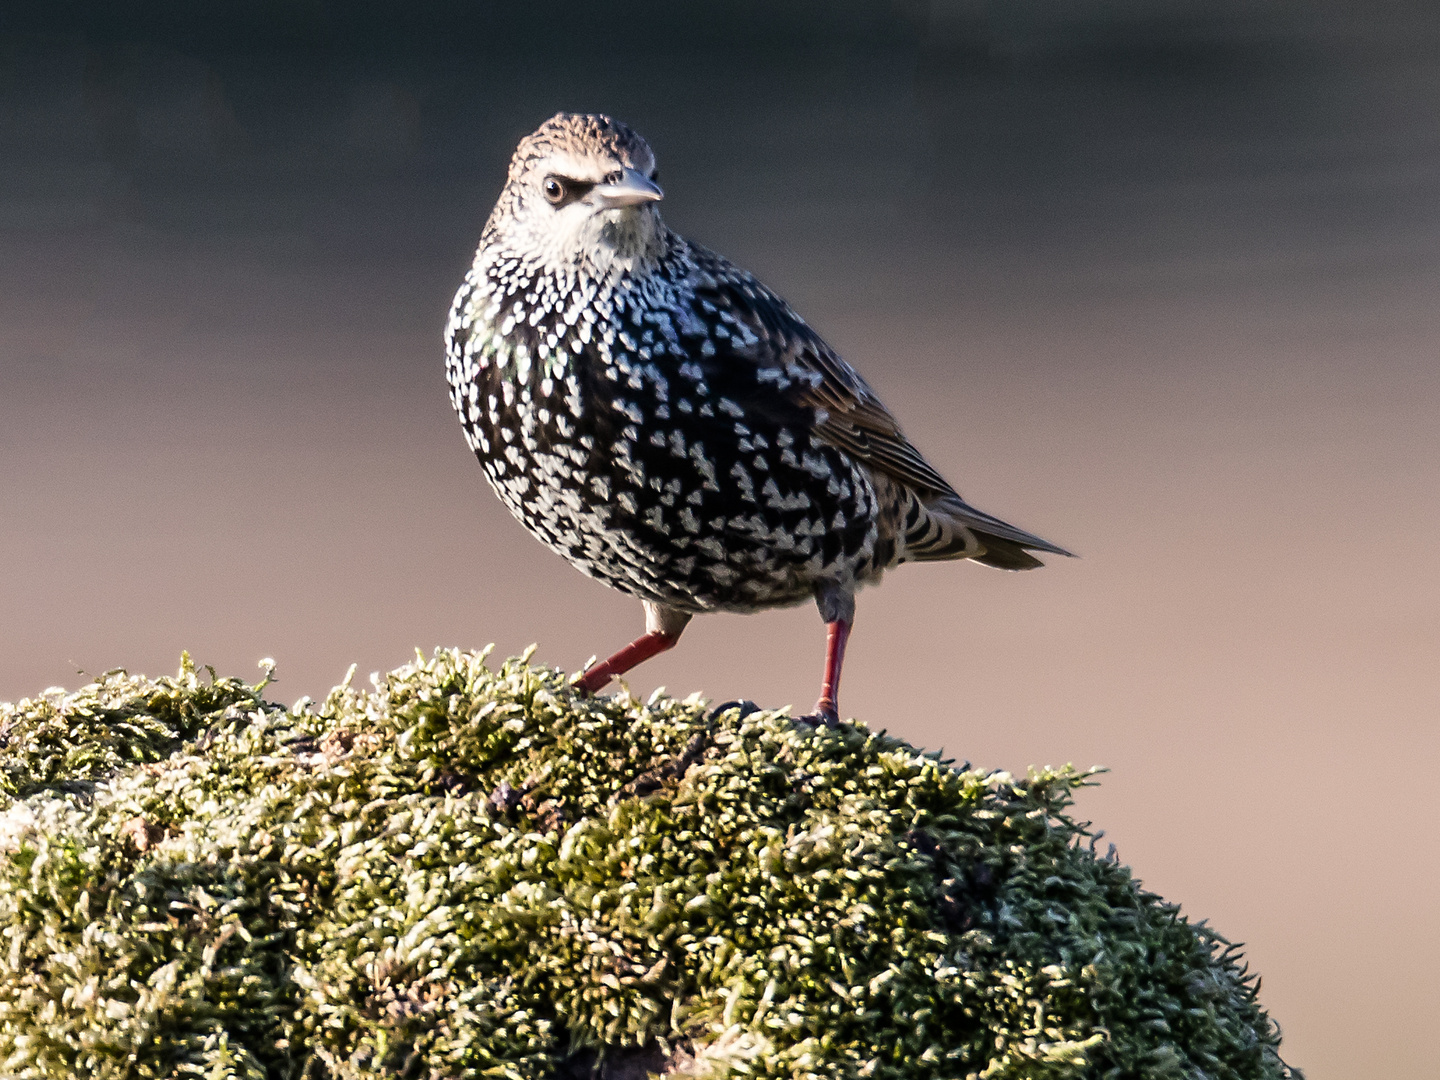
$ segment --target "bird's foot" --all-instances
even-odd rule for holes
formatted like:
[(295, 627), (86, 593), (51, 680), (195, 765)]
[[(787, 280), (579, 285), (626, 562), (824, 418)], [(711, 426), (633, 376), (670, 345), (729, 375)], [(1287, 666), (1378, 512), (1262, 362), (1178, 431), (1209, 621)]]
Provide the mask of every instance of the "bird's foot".
[(739, 714), (738, 719), (742, 720), (753, 713), (762, 711), (760, 706), (747, 699), (741, 699), (726, 702), (716, 706), (708, 713), (707, 719), (713, 721), (730, 710), (738, 710)]
[(833, 729), (839, 726), (840, 720), (837, 707), (834, 700), (827, 698), (822, 698), (817, 702), (814, 713), (794, 717), (797, 721), (812, 726), (818, 726), (822, 724), (827, 728)]

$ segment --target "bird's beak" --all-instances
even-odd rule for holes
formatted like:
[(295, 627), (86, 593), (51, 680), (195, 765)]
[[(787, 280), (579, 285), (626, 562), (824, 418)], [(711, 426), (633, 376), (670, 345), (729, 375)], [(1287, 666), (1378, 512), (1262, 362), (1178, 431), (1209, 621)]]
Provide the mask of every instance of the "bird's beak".
[(657, 185), (632, 168), (625, 168), (620, 179), (614, 182), (599, 184), (592, 188), (591, 197), (598, 206), (605, 209), (639, 205), (649, 202), (659, 202), (663, 197), (663, 190)]

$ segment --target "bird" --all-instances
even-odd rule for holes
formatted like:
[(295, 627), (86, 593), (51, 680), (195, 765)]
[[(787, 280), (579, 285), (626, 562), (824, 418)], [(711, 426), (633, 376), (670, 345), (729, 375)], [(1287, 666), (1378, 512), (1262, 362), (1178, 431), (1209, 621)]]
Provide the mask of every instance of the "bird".
[(904, 561), (967, 560), (1010, 571), (1042, 565), (1032, 552), (1070, 555), (1065, 549), (970, 506), (911, 443), (873, 389), (788, 304), (749, 273), (664, 225), (655, 154), (644, 138), (607, 114), (560, 112), (518, 143), (474, 259), (455, 296), (445, 330), (447, 382), (467, 442), (503, 504), (530, 533), (585, 574), (643, 602), (645, 633), (573, 679), (580, 691), (595, 695), (614, 677), (676, 644), (693, 615), (715, 612), (754, 612), (813, 600), (827, 629), (825, 667), (812, 723), (836, 727), (841, 670), (855, 614), (855, 591)]

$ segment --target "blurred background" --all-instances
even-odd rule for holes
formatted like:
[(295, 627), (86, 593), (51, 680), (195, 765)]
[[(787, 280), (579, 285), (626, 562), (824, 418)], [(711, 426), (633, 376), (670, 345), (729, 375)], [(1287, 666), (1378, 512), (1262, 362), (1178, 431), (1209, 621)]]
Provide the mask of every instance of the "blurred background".
[[(114, 667), (169, 673), (183, 648), (225, 673), (256, 677), (261, 656), (277, 658), (282, 700), (321, 695), (357, 660), (364, 675), (441, 645), (523, 650), (572, 670), (640, 631), (640, 605), (584, 578), (522, 533), (486, 486), (447, 402), (440, 330), (516, 141), (557, 109), (610, 111), (644, 132), (658, 152), (670, 224), (756, 272), (797, 307), (881, 392), (920, 449), (975, 503), (1082, 554), (1020, 576), (957, 563), (904, 567), (861, 599), (841, 701), (843, 712), (985, 767), (1102, 763), (1114, 770), (1078, 801), (1146, 884), (1246, 945), (1291, 1060), (1314, 1079), (1434, 1075), (1433, 1029), (1440, 1012), (1440, 839), (1430, 789), (1440, 760), (1440, 20), (1433, 5), (1255, 0), (963, 0), (568, 4), (388, 3), (339, 0), (60, 4), (7, 0), (0, 19), (0, 693), (8, 701)], [(632, 687), (810, 707), (819, 686), (824, 628), (809, 609), (697, 620), (678, 649), (636, 671)]]

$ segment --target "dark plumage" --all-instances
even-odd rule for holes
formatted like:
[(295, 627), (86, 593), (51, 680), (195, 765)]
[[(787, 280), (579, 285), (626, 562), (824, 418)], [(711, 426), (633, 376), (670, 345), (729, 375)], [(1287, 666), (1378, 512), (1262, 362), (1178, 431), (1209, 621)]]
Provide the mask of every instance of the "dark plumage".
[(503, 502), (531, 533), (587, 574), (643, 600), (648, 633), (579, 679), (590, 691), (674, 642), (693, 613), (756, 610), (815, 598), (831, 631), (825, 680), (817, 714), (835, 723), (835, 696), (857, 588), (904, 560), (970, 559), (1009, 570), (1041, 565), (1029, 551), (1067, 552), (968, 505), (915, 449), (866, 383), (780, 299), (748, 273), (668, 230), (659, 217), (654, 155), (642, 137), (607, 116), (561, 113), (521, 142), (449, 319), (447, 375), (468, 442)]

